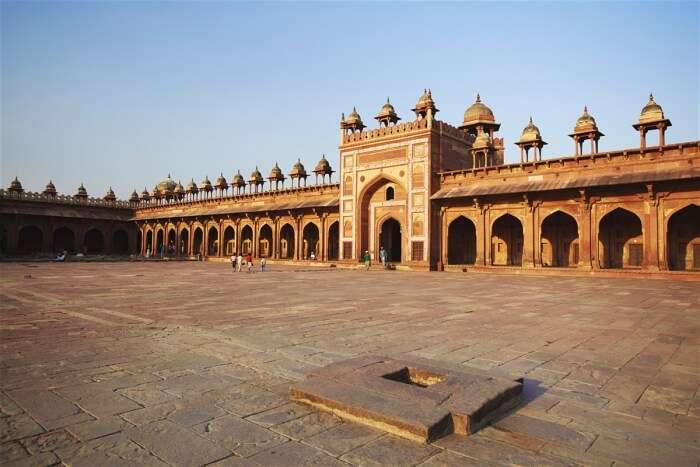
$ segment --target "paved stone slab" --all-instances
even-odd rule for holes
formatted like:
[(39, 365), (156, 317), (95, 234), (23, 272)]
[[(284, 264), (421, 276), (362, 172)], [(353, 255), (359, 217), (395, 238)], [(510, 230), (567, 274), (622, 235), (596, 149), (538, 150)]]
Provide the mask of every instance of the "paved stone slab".
[[(215, 463), (222, 465), (256, 465), (252, 455), (272, 463), (278, 455), (304, 459), (305, 446), (325, 453), (302, 462), (326, 465), (367, 462), (391, 456), (378, 440), (387, 435), (318, 411), (278, 423), (299, 413), (288, 413), (288, 387), (301, 378), (299, 372), (316, 371), (325, 365), (367, 355), (386, 355), (396, 360), (428, 358), (444, 369), (524, 379), (523, 402), (516, 410), (470, 436), (451, 436), (423, 446), (440, 450), (423, 461), (427, 465), (592, 465), (691, 465), (700, 449), (700, 375), (698, 321), (700, 287), (698, 283), (586, 277), (539, 277), (491, 275), (418, 273), (326, 270), (300, 271), (273, 265), (269, 274), (235, 275), (224, 265), (203, 262), (169, 263), (127, 262), (123, 263), (0, 264), (0, 451), (28, 466), (61, 461), (67, 465), (163, 465), (162, 459), (130, 439), (131, 429), (162, 421), (183, 430), (177, 442), (196, 453), (200, 441), (231, 454)], [(42, 443), (49, 451), (31, 456), (21, 444), (55, 431), (74, 435), (71, 443)], [(403, 384), (391, 393), (398, 398), (423, 390)], [(257, 298), (255, 304), (243, 304), (231, 299), (242, 291)], [(204, 426), (222, 420), (215, 436), (204, 434)], [(167, 449), (169, 441), (151, 437), (153, 449)], [(421, 462), (421, 453), (406, 456), (405, 465)], [(318, 295), (319, 285), (332, 284), (332, 294)], [(86, 413), (81, 399), (100, 415)]]
[(328, 411), (352, 421), (366, 424), (400, 436), (418, 441), (431, 441), (452, 432), (463, 434), (473, 433), (490, 420), (516, 405), (521, 400), (522, 382), (491, 376), (482, 372), (470, 373), (464, 369), (458, 370), (438, 367), (434, 361), (399, 360), (377, 356), (368, 356), (334, 364), (313, 371), (307, 379), (290, 387), (290, 398)]

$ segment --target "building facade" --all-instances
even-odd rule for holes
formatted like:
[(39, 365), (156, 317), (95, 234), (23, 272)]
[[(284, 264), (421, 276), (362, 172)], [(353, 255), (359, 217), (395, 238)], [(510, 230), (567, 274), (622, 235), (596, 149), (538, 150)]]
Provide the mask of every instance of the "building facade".
[[(87, 248), (87, 232), (95, 228), (103, 234), (103, 254), (125, 251), (115, 247), (114, 232), (126, 231), (129, 252), (136, 255), (216, 258), (242, 252), (277, 261), (315, 261), (354, 265), (367, 251), (376, 259), (382, 246), (397, 267), (424, 270), (487, 270), (493, 268), (519, 270), (595, 271), (610, 269), (645, 273), (670, 270), (700, 273), (700, 141), (666, 144), (665, 131), (672, 124), (651, 96), (633, 127), (640, 135), (639, 148), (599, 153), (598, 140), (604, 136), (586, 108), (570, 134), (574, 144), (573, 156), (542, 159), (542, 148), (547, 144), (531, 118), (518, 141), (520, 163), (504, 164), (504, 140), (496, 135), (501, 126), (479, 95), (465, 112), (462, 124), (456, 127), (437, 119), (438, 109), (428, 89), (418, 101), (409, 120), (402, 122), (388, 99), (376, 115), (377, 128), (367, 129), (356, 109), (340, 120), (338, 183), (331, 180), (335, 172), (324, 155), (313, 170), (317, 184), (306, 185), (309, 175), (300, 160), (286, 176), (276, 164), (265, 178), (257, 168), (246, 181), (238, 171), (228, 183), (223, 174), (212, 183), (206, 178), (198, 185), (193, 180), (185, 186), (169, 177), (140, 196), (134, 191), (129, 201), (119, 202), (109, 193), (99, 201), (77, 192), (73, 197), (59, 197), (48, 186), (43, 194), (25, 194), (18, 182), (0, 193), (0, 216), (3, 251), (9, 255), (49, 252), (64, 243), (55, 239), (66, 218), (73, 215), (74, 249)], [(41, 242), (27, 240), (32, 225), (42, 232)], [(650, 131), (658, 131), (658, 145), (646, 140)]]

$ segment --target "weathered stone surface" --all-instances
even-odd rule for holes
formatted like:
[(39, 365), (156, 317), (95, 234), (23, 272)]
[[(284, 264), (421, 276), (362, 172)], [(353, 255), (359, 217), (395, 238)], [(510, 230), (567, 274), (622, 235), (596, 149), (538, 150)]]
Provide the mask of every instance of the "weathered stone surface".
[[(75, 442), (32, 457), (40, 465), (59, 460), (68, 465), (162, 465), (163, 460), (127, 437), (132, 426), (165, 421), (184, 430), (178, 443), (186, 447), (203, 439), (231, 454), (221, 459), (221, 465), (257, 465), (247, 457), (264, 451), (296, 449), (289, 439), (325, 452), (320, 465), (346, 464), (336, 458), (358, 449), (369, 458), (380, 458), (381, 447), (370, 442), (383, 434), (342, 420), (319, 410), (266, 428), (285, 412), (290, 371), (295, 369), (292, 359), (308, 365), (323, 365), (377, 351), (399, 360), (427, 356), (444, 368), (476, 372), (474, 366), (488, 361), (489, 372), (526, 371), (522, 406), (466, 440), (461, 436), (430, 444), (444, 450), (424, 460), (425, 465), (502, 465), (510, 461), (522, 465), (559, 465), (627, 466), (644, 464), (681, 465), (693, 459), (700, 446), (700, 400), (694, 394), (684, 415), (686, 393), (699, 386), (697, 311), (700, 305), (696, 283), (582, 277), (552, 280), (522, 276), (455, 274), (436, 282), (426, 273), (331, 271), (294, 271), (274, 264), (270, 274), (232, 275), (228, 266), (203, 262), (161, 263), (118, 263), (10, 264), (0, 262), (0, 352), (0, 433), (8, 456), (29, 455), (20, 443), (42, 433), (65, 430), (78, 438)], [(98, 402), (104, 393), (126, 399), (131, 411), (95, 417), (79, 409), (78, 399)], [(236, 407), (256, 410), (246, 417), (262, 417), (258, 425), (218, 406), (237, 399), (246, 399)], [(207, 422), (231, 419), (215, 439), (202, 432)], [(244, 290), (257, 301), (254, 307), (232, 301), (231, 290)], [(317, 300), (318, 285), (332, 279), (335, 293)], [(44, 406), (30, 394), (39, 394), (54, 393), (57, 407)], [(67, 309), (115, 323), (109, 326), (56, 309)], [(26, 410), (7, 394), (24, 391), (28, 394)], [(582, 450), (591, 435), (604, 441)], [(98, 310), (116, 311), (149, 321), (127, 318)], [(173, 398), (158, 404), (158, 392), (162, 391)], [(616, 371), (608, 381), (602, 368)], [(336, 429), (345, 425), (355, 436)], [(29, 269), (34, 279), (22, 279)], [(506, 286), (508, 294), (493, 294)]]
[(295, 440), (302, 440), (326, 430), (342, 423), (341, 418), (326, 412), (320, 412), (316, 411), (297, 419), (291, 420), (287, 422), (271, 427), (272, 430), (283, 435)]
[(227, 415), (205, 423), (193, 427), (193, 430), (200, 435), (211, 440), (242, 457), (247, 457), (257, 452), (280, 444), (286, 441), (283, 437), (250, 422), (231, 415)]
[(229, 456), (231, 452), (170, 421), (157, 421), (140, 427), (127, 430), (127, 436), (137, 443), (153, 452), (160, 458), (173, 465), (201, 465), (213, 462)]
[(0, 418), (0, 442), (4, 442), (24, 438), (28, 436), (39, 434), (45, 430), (25, 414), (8, 417), (4, 417)]
[(341, 459), (352, 464), (361, 465), (407, 465), (421, 462), (440, 450), (430, 445), (415, 443), (405, 439), (394, 436), (387, 435), (373, 441), (361, 447), (352, 450), (341, 457)]
[(334, 456), (339, 456), (349, 451), (365, 444), (381, 436), (386, 436), (381, 431), (375, 430), (361, 425), (349, 423), (343, 423), (306, 439), (306, 443), (319, 448)]

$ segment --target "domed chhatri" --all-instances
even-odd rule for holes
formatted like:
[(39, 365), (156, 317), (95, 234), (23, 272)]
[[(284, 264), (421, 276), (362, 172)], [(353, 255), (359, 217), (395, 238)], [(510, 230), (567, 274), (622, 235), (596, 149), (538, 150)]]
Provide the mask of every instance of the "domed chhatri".
[(477, 136), (480, 128), (489, 133), (489, 134), (493, 139), (493, 132), (500, 130), (500, 123), (496, 122), (493, 112), (489, 107), (482, 103), (480, 95), (477, 94), (475, 102), (465, 111), (462, 125), (458, 128), (466, 130), (471, 134)]
[(254, 192), (258, 192), (264, 184), (265, 182), (262, 175), (257, 166), (251, 173), (250, 177), (248, 181), (249, 185), (254, 188)]
[(283, 189), (284, 187), (284, 182), (286, 178), (283, 173), (277, 162), (276, 162), (274, 167), (271, 170), (268, 177), (270, 184), (271, 189), (274, 181), (276, 191), (278, 188), (281, 181)]
[(542, 140), (540, 131), (538, 127), (534, 125), (532, 118), (531, 116), (529, 122), (523, 130), (519, 140), (515, 144), (520, 147), (521, 162), (528, 162), (529, 158), (529, 149), (534, 147), (534, 160), (536, 161), (541, 160), (541, 150), (544, 145), (549, 144)]
[(381, 128), (382, 123), (386, 127), (388, 127), (390, 123), (395, 125), (400, 119), (396, 113), (394, 108), (391, 104), (388, 96), (386, 103), (381, 107), (379, 112), (375, 118), (379, 123)]
[(24, 192), (24, 190), (21, 183), (18, 179), (16, 176), (13, 182), (12, 180), (8, 189), (9, 192), (12, 193), (18, 194)]
[(129, 200), (131, 204), (132, 203), (138, 203), (139, 199), (139, 196), (136, 190), (134, 190), (130, 196)]
[(588, 131), (597, 130), (597, 125), (595, 120), (593, 116), (588, 113), (587, 106), (584, 106), (584, 110), (582, 115), (577, 119), (574, 129), (574, 132)]
[(426, 117), (430, 110), (433, 116), (440, 110), (436, 106), (432, 98), (431, 89), (425, 89), (412, 111), (416, 113), (417, 118), (421, 119)]
[(492, 147), (492, 141), (488, 133), (480, 131), (473, 143), (472, 148), (473, 150), (486, 149)]
[(141, 194), (141, 200), (144, 201), (149, 201), (151, 198), (149, 193), (145, 186), (144, 189)]
[(194, 195), (198, 193), (198, 188), (196, 183), (195, 183), (193, 177), (189, 183), (188, 182), (187, 188), (186, 190), (188, 194)]
[(53, 184), (51, 180), (50, 180), (42, 193), (44, 196), (55, 197), (57, 196), (57, 191), (54, 184)]
[(213, 191), (213, 188), (211, 183), (207, 176), (205, 176), (205, 177), (202, 181), (199, 186), (200, 191), (209, 192)]
[(171, 194), (175, 188), (176, 184), (171, 178), (170, 174), (168, 174), (167, 178), (160, 182), (156, 187), (160, 194), (167, 196)]
[(246, 183), (243, 176), (241, 174), (239, 169), (236, 174), (232, 177), (231, 186), (236, 188), (237, 192), (237, 194), (240, 194), (245, 189)]
[(155, 200), (158, 200), (162, 198), (163, 197), (161, 192), (158, 187), (158, 185), (155, 185), (151, 193), (151, 198)]
[(103, 199), (108, 202), (115, 202), (116, 200), (116, 196), (111, 186), (110, 186)]
[(356, 131), (362, 131), (365, 127), (360, 116), (354, 106), (352, 111), (346, 119), (343, 114), (341, 117), (341, 129), (345, 130), (349, 130), (354, 133)]
[(316, 184), (318, 184), (318, 176), (321, 175), (322, 183), (326, 184), (325, 177), (328, 176), (328, 183), (330, 183), (332, 175), (334, 172), (328, 161), (323, 153), (322, 157), (316, 165), (313, 171), (316, 175)]
[(180, 200), (184, 198), (186, 191), (180, 181), (178, 181), (173, 191), (174, 196), (178, 199)]
[(591, 154), (594, 154), (598, 152), (598, 141), (604, 134), (598, 130), (597, 124), (593, 116), (588, 113), (587, 106), (584, 106), (584, 110), (582, 115), (577, 120), (572, 134), (568, 135), (574, 140), (576, 148), (576, 156), (583, 154), (583, 143), (587, 140), (591, 140)]
[(85, 200), (88, 198), (88, 194), (86, 189), (83, 184), (82, 182), (74, 195), (74, 198), (78, 199)]
[(221, 172), (219, 177), (216, 179), (214, 187), (220, 191), (223, 191), (228, 189), (228, 184), (222, 172)]
[(670, 120), (665, 117), (662, 107), (656, 103), (652, 94), (650, 94), (648, 103), (642, 108), (638, 122), (632, 126), (640, 132), (640, 148), (646, 148), (646, 132), (653, 130), (659, 130), (659, 147), (665, 146), (665, 130), (672, 125)]
[(301, 186), (300, 183), (302, 178), (304, 181), (304, 186), (306, 186), (306, 180), (308, 175), (303, 164), (301, 162), (299, 157), (298, 160), (294, 165), (289, 175), (292, 180), (292, 189), (294, 186), (294, 180), (297, 180), (297, 187)]

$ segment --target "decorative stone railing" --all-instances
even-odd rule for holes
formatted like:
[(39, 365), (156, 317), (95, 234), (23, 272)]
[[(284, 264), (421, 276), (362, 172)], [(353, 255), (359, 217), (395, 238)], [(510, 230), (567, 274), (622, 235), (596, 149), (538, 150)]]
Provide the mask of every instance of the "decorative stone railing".
[(456, 182), (460, 183), (487, 177), (502, 177), (506, 175), (529, 175), (548, 171), (600, 167), (604, 165), (614, 166), (622, 164), (631, 160), (663, 160), (653, 158), (662, 155), (664, 159), (669, 157), (697, 155), (700, 151), (700, 142), (695, 141), (668, 145), (661, 147), (636, 148), (575, 156), (567, 156), (536, 161), (523, 162), (470, 169), (463, 169), (438, 173), (442, 183)]
[(343, 144), (348, 143), (365, 141), (371, 139), (392, 135), (400, 134), (428, 128), (428, 119), (421, 119), (390, 126), (377, 128), (372, 130), (360, 131), (343, 135)]
[(231, 193), (219, 190), (210, 192), (206, 194), (202, 192), (195, 194), (186, 194), (184, 198), (179, 199), (174, 197), (154, 199), (152, 198), (148, 201), (140, 201), (131, 206), (141, 210), (156, 209), (169, 206), (183, 205), (208, 204), (217, 203), (225, 201), (245, 201), (249, 202), (264, 198), (267, 199), (294, 194), (324, 194), (324, 192), (338, 192), (340, 188), (340, 183), (330, 183), (328, 184), (322, 184), (289, 188), (271, 189), (241, 193)]
[(80, 198), (69, 195), (51, 195), (28, 191), (22, 192), (11, 191), (6, 189), (0, 189), (0, 199), (34, 202), (51, 203), (66, 205), (94, 207), (115, 208), (133, 208), (136, 204), (121, 200), (110, 201), (99, 198), (90, 197), (84, 198)]

